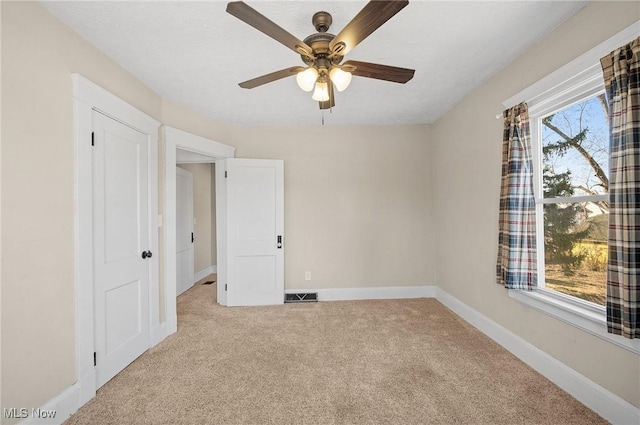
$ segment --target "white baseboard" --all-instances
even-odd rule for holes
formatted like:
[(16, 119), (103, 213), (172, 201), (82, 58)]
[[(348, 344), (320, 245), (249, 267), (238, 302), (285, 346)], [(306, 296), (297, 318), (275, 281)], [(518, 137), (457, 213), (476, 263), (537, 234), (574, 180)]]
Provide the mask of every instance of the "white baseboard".
[(159, 343), (163, 340), (169, 335), (167, 332), (167, 321), (155, 326), (152, 326), (151, 331), (151, 347), (153, 347)]
[[(80, 385), (76, 383), (39, 408), (31, 409), (27, 410), (28, 417), (18, 423), (21, 425), (39, 425), (43, 424), (50, 425), (57, 425), (61, 424), (80, 408)], [(37, 416), (39, 411), (41, 416)]]
[(318, 293), (318, 301), (364, 300), (371, 299), (394, 299), (417, 298), (431, 298), (435, 297), (437, 288), (436, 286), (406, 286), (402, 287), (375, 287), (353, 288), (335, 288), (313, 289), (287, 289), (284, 293)]
[(462, 302), (450, 294), (438, 288), (436, 298), (455, 313), (469, 323), (491, 338), (503, 347), (575, 398), (613, 424), (635, 424), (640, 423), (640, 409), (629, 403), (576, 371), (485, 316)]
[[(551, 356), (436, 286), (411, 286), (409, 287), (386, 287), (286, 290), (287, 293), (304, 292), (316, 292), (320, 301), (417, 298), (435, 298), (450, 309), (456, 314), (488, 336), (555, 384), (613, 424), (639, 424), (640, 409), (629, 403)], [(82, 382), (76, 383), (40, 408), (41, 411), (56, 410), (55, 418), (43, 419), (35, 418), (31, 416), (20, 422), (20, 425), (43, 424), (60, 424), (92, 398), (96, 391), (88, 391), (92, 377), (88, 376), (84, 381), (88, 382), (85, 386), (88, 390), (82, 391)], [(177, 318), (168, 318), (163, 327), (165, 337), (177, 331)]]
[(212, 265), (194, 274), (194, 284), (205, 277), (213, 273), (217, 273), (217, 265)]
[(78, 385), (79, 391), (78, 408), (82, 406), (95, 397), (96, 393), (96, 377), (95, 368), (91, 368), (89, 372), (83, 376), (80, 377), (78, 381), (74, 385)]
[(165, 324), (166, 335), (168, 336), (176, 332), (177, 332), (177, 314), (176, 316), (169, 318), (166, 319), (166, 326)]

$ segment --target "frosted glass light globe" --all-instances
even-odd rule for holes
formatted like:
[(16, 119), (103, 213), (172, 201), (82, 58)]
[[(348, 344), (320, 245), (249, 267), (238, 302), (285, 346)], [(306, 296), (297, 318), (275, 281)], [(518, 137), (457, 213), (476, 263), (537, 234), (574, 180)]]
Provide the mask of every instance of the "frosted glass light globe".
[(316, 69), (312, 67), (310, 67), (300, 72), (296, 75), (296, 79), (297, 83), (301, 89), (307, 92), (311, 91), (314, 87), (318, 76), (318, 73)]
[(338, 91), (341, 92), (347, 88), (350, 84), (352, 77), (352, 73), (346, 72), (336, 66), (335, 68), (331, 69), (330, 74), (330, 79), (335, 85)]
[(321, 81), (319, 79), (315, 86), (315, 89), (313, 94), (312, 99), (318, 101), (328, 101), (329, 99), (328, 83), (325, 81)]

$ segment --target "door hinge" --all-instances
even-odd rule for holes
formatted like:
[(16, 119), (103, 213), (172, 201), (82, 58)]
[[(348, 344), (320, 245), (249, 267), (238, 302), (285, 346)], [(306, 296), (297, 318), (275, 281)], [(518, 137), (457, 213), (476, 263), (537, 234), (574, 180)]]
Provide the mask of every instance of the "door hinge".
[(225, 291), (227, 291), (227, 284), (225, 284)]
[(95, 351), (93, 354), (93, 358), (94, 366), (97, 366), (97, 354)]
[(195, 242), (194, 241), (194, 234), (195, 233), (191, 232), (191, 243)]
[(94, 132), (92, 132), (91, 135), (91, 146), (94, 146), (95, 144), (94, 136)]
[(225, 178), (227, 178), (227, 171), (225, 171)]

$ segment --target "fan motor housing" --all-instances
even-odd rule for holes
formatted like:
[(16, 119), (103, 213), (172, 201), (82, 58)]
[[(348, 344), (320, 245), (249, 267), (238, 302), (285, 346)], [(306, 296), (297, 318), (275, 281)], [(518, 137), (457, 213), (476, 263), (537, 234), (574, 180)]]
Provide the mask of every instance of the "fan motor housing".
[[(313, 54), (316, 57), (330, 60), (334, 64), (339, 64), (343, 57), (336, 55), (329, 59), (327, 58), (331, 52), (329, 46), (330, 42), (335, 38), (335, 35), (327, 32), (332, 23), (332, 15), (324, 11), (319, 11), (314, 14), (312, 18), (312, 24), (318, 32), (307, 37), (303, 40), (305, 44), (312, 48)], [(304, 55), (300, 55), (304, 63), (309, 66), (314, 65), (315, 60)]]
[(325, 54), (326, 55), (330, 53), (329, 48), (329, 44), (335, 37), (335, 35), (325, 32), (318, 32), (320, 33), (313, 34), (305, 38), (304, 41), (308, 46), (312, 48), (314, 54), (317, 55)]
[[(335, 55), (329, 59), (328, 57), (331, 52), (328, 44), (335, 38), (335, 35), (326, 32), (313, 34), (304, 39), (305, 44), (312, 48), (313, 54), (318, 58), (324, 58), (330, 60), (334, 64), (339, 64), (343, 57), (338, 55)], [(313, 65), (316, 61), (314, 59), (301, 54), (302, 61), (309, 66)]]

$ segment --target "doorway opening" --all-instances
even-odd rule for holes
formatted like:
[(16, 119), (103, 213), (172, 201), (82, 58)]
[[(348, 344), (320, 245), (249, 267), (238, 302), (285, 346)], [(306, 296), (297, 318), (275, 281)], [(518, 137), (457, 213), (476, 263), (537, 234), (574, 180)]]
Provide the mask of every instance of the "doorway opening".
[(215, 169), (215, 163), (207, 162), (194, 162), (194, 160), (185, 160), (184, 156), (191, 153), (178, 148), (177, 155), (177, 194), (176, 204), (177, 210), (177, 296), (189, 289), (197, 282), (208, 276), (217, 273), (216, 210)]
[[(221, 160), (235, 157), (235, 148), (218, 142), (173, 128), (164, 126), (163, 130), (165, 153), (164, 176), (164, 224), (163, 228), (164, 248), (164, 300), (163, 304), (166, 330), (168, 335), (177, 331), (176, 286), (177, 265), (176, 260), (177, 241), (176, 186), (176, 170), (179, 163), (204, 164), (214, 164)], [(216, 217), (216, 259), (215, 264), (219, 282), (224, 276), (224, 263), (226, 251), (226, 247), (224, 242), (223, 227), (217, 224), (223, 219), (224, 207), (219, 200), (223, 198), (224, 186), (219, 183), (224, 176), (223, 166), (212, 166), (212, 170), (215, 179)], [(218, 284), (217, 295), (218, 303), (226, 305), (226, 295), (222, 286)]]

